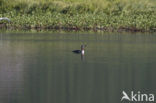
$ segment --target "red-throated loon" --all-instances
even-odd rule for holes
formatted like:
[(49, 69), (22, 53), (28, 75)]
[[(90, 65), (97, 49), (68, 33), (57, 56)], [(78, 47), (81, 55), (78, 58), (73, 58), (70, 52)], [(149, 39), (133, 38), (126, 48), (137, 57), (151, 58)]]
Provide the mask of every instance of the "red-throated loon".
[(81, 45), (81, 50), (75, 50), (71, 52), (73, 52), (79, 54), (84, 54), (84, 49), (85, 45)]

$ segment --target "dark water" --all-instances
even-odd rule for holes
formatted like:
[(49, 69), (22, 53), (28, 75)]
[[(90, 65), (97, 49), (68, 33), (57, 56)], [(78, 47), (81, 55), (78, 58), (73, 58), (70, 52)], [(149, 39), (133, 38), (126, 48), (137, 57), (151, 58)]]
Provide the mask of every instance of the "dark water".
[[(156, 94), (156, 34), (121, 34), (117, 33), (107, 34), (73, 34), (27, 34), (2, 34), (1, 32), (0, 37), (0, 103), (121, 103), (122, 91), (125, 91), (129, 96), (131, 91), (145, 93), (150, 94), (148, 93)], [(87, 46), (85, 49), (85, 54), (82, 58), (81, 55), (75, 54), (71, 52), (72, 50), (79, 49), (81, 44), (86, 44)]]

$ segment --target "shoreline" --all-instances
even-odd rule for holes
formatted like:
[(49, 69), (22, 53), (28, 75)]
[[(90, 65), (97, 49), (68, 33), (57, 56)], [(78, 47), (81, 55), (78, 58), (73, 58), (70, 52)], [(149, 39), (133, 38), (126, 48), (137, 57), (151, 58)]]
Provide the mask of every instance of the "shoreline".
[[(5, 17), (9, 18), (11, 22), (9, 24), (7, 21), (3, 20), (0, 21), (0, 30), (1, 28), (13, 30), (19, 29), (17, 30), (32, 30), (30, 29), (39, 30), (57, 30), (82, 31), (90, 31), (88, 30), (97, 31), (116, 31), (120, 32), (124, 31), (131, 32), (155, 32), (156, 30), (156, 5), (154, 5), (154, 1), (144, 2), (143, 1), (138, 3), (139, 2), (133, 3), (137, 0), (132, 0), (132, 2), (125, 1), (121, 0), (112, 0), (114, 1), (102, 0), (100, 3), (95, 0), (86, 2), (77, 0), (71, 0), (65, 1), (61, 0), (58, 2), (57, 0), (55, 1), (50, 1), (46, 2), (45, 0), (37, 0), (38, 1), (39, 2), (35, 2), (36, 0), (34, 0), (28, 2), (27, 0), (21, 2), (20, 0), (14, 0), (17, 2), (11, 3), (6, 2), (6, 0), (2, 0), (0, 3), (0, 18)], [(96, 8), (99, 7), (101, 8)]]
[(110, 32), (156, 32), (156, 27), (154, 30), (154, 28), (150, 30), (141, 29), (133, 27), (118, 27), (120, 28), (105, 27), (101, 28), (97, 27), (92, 28), (88, 27), (83, 28), (73, 27), (58, 27), (60, 26), (46, 27), (47, 26), (42, 27), (38, 26), (34, 27), (27, 26), (26, 28), (26, 26), (20, 27), (11, 26), (7, 26), (7, 24), (0, 24), (0, 30), (16, 30), (14, 31), (18, 30), (22, 30), (20, 31), (25, 30), (29, 30), (27, 31), (31, 30), (35, 30), (37, 31), (44, 30), (42, 31), (46, 30), (44, 31), (48, 30), (48, 31), (52, 30), (57, 31), (61, 30), (66, 31), (92, 31), (97, 32), (95, 31)]
[(17, 30), (28, 30), (32, 29), (49, 30), (69, 30), (82, 31), (80, 30), (86, 31), (90, 30), (97, 31), (115, 31), (122, 32), (120, 31), (135, 32), (155, 32), (156, 30), (156, 18), (155, 20), (156, 11), (151, 13), (147, 12), (147, 11), (141, 14), (140, 11), (137, 13), (122, 13), (117, 15), (115, 14), (110, 15), (108, 14), (103, 13), (97, 14), (90, 13), (74, 14), (64, 14), (56, 12), (54, 13), (44, 13), (26, 14), (26, 13), (21, 16), (20, 14), (16, 16), (16, 12), (13, 12), (11, 17), (10, 14), (11, 13), (4, 13), (4, 17), (10, 18), (11, 22), (4, 21), (0, 21), (0, 30), (1, 28), (13, 30), (19, 29)]

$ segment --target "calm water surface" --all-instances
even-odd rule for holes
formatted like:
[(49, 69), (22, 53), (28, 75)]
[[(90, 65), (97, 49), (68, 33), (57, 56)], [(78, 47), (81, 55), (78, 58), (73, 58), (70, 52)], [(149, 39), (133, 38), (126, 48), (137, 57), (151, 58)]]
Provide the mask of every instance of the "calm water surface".
[[(151, 93), (156, 95), (156, 34), (121, 34), (117, 33), (107, 34), (76, 34), (72, 33), (68, 34), (61, 34), (57, 33), (53, 34), (48, 33), (42, 34), (26, 34), (22, 33), (14, 34), (8, 33), (6, 34), (0, 33), (0, 103), (121, 103), (122, 92), (124, 89), (129, 95), (131, 91), (145, 93)], [(72, 50), (79, 49), (81, 44), (86, 44), (85, 53), (83, 57), (81, 55), (75, 54), (71, 52)]]

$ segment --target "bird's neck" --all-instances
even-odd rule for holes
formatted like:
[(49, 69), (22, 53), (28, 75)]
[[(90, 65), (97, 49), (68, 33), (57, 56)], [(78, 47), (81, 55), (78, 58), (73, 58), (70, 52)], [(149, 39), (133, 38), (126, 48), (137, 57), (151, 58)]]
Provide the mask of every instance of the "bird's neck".
[(81, 53), (84, 54), (84, 49), (83, 50), (82, 48)]

